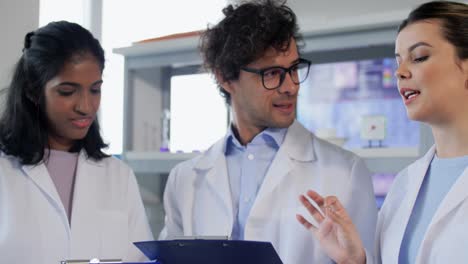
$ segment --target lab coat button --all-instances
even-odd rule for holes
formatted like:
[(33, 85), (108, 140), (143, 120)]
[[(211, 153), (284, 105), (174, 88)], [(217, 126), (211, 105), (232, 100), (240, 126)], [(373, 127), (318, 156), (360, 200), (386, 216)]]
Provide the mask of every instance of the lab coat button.
[(254, 155), (253, 154), (249, 154), (248, 157), (249, 160), (253, 160), (254, 159)]

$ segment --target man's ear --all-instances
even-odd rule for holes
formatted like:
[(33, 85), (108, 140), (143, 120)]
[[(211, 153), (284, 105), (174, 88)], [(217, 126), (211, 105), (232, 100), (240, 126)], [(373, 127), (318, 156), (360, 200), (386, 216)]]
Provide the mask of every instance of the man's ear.
[(225, 80), (220, 71), (218, 70), (216, 71), (215, 72), (215, 77), (217, 82), (227, 93), (232, 94), (233, 90), (233, 86), (231, 81), (229, 81)]

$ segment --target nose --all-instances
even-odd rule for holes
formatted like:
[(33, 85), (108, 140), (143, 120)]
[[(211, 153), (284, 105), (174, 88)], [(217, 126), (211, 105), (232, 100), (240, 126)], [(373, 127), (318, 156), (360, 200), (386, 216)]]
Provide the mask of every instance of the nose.
[(90, 96), (87, 92), (80, 92), (77, 103), (76, 103), (75, 107), (75, 111), (83, 115), (85, 115), (89, 114), (92, 110), (92, 104)]
[(292, 79), (292, 75), (290, 74), (295, 74), (290, 71), (289, 72), (285, 72), (285, 74), (283, 82), (279, 88), (277, 89), (279, 93), (282, 93), (290, 95), (294, 95), (298, 92), (299, 88), (299, 84), (295, 84)]
[(411, 73), (407, 68), (404, 63), (400, 63), (402, 64), (399, 64), (395, 72), (395, 77), (400, 80), (411, 78)]

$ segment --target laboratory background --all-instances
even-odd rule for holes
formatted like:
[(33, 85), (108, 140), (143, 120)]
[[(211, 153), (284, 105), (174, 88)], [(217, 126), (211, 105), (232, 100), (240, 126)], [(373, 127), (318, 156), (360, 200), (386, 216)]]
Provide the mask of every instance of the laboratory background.
[[(64, 20), (78, 23), (88, 29), (101, 41), (106, 53), (106, 66), (103, 77), (102, 98), (99, 116), (105, 141), (111, 145), (107, 153), (117, 156), (129, 164), (136, 174), (142, 197), (153, 233), (157, 237), (163, 226), (164, 213), (162, 197), (169, 170), (178, 163), (198, 155), (226, 133), (230, 119), (230, 114), (211, 77), (201, 68), (201, 59), (197, 49), (200, 31), (221, 19), (221, 8), (236, 0), (170, 0), (134, 0), (130, 1), (118, 0), (0, 0), (0, 30), (2, 38), (0, 53), (0, 86), (2, 90), (7, 86), (15, 63), (20, 56), (25, 34), (51, 21)], [(394, 42), (398, 24), (412, 9), (425, 1), (419, 0), (330, 0), (326, 1), (288, 0), (288, 4), (297, 15), (303, 38), (301, 54), (312, 63), (308, 79), (301, 86), (296, 118), (307, 128), (320, 137), (354, 152), (364, 158), (373, 175), (376, 203), (380, 206), (396, 173), (426, 152), (433, 143), (430, 131), (427, 127), (408, 119), (396, 87), (394, 49)], [(5, 98), (1, 92), (0, 103)]]

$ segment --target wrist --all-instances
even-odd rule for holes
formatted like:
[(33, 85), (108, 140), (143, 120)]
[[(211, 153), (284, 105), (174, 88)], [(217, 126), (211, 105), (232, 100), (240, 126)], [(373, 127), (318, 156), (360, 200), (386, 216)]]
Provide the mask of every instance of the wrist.
[(367, 260), (366, 253), (364, 249), (362, 247), (358, 255), (350, 258), (344, 261), (339, 263), (340, 264), (366, 264)]

